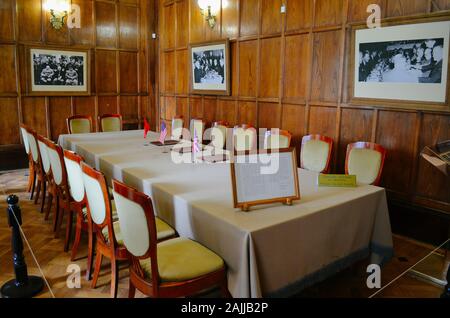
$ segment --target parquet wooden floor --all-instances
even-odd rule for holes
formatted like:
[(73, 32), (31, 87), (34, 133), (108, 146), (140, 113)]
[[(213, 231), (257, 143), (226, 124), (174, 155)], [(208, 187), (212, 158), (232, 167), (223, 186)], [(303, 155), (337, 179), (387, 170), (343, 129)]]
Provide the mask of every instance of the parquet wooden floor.
[[(73, 263), (81, 267), (81, 289), (68, 289), (66, 282), (68, 277), (67, 268), (71, 263), (69, 253), (63, 253), (63, 229), (59, 238), (55, 238), (51, 229), (51, 216), (49, 221), (45, 221), (43, 215), (39, 213), (39, 207), (31, 202), (25, 190), (27, 180), (26, 171), (22, 170), (0, 174), (0, 285), (14, 277), (10, 241), (10, 230), (7, 225), (6, 210), (6, 199), (8, 194), (15, 194), (19, 196), (23, 219), (23, 231), (44, 274), (51, 288), (51, 292), (47, 287), (38, 297), (52, 297), (52, 293), (56, 297), (108, 298), (110, 289), (110, 267), (108, 261), (104, 261), (97, 289), (92, 289), (85, 279), (87, 241), (84, 236), (80, 246), (78, 260)], [(366, 274), (367, 262), (362, 261), (334, 276), (301, 292), (297, 297), (316, 297), (320, 298), (329, 297), (368, 297), (376, 291), (366, 288), (367, 272)], [(402, 237), (394, 236), (395, 257), (383, 268), (382, 277), (383, 285), (389, 282), (429, 253), (432, 249), (427, 246)], [(438, 297), (442, 293), (442, 288), (418, 280), (407, 275), (397, 281), (377, 296), (380, 297)], [(118, 297), (127, 297), (128, 291), (128, 274), (127, 263), (121, 265)], [(42, 276), (30, 250), (24, 241), (25, 253), (29, 274)], [(138, 291), (136, 297), (144, 297)]]

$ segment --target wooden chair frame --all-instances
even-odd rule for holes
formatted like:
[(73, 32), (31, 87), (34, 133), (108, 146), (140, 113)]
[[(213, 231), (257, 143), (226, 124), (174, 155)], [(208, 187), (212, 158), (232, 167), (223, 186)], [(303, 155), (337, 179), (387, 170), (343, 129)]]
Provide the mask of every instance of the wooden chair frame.
[[(34, 189), (36, 180), (36, 172), (34, 169), (33, 158), (32, 160), (31, 150), (29, 146), (28, 137), (27, 137), (26, 141), (23, 136), (21, 130), (21, 135), (23, 140), (25, 149), (28, 148), (27, 157), (28, 155), (29, 165), (29, 175), (28, 179), (27, 192), (28, 192), (32, 195), (34, 191), (31, 191)], [(30, 128), (26, 125), (22, 123), (21, 122), (20, 127), (20, 128), (24, 129), (27, 134)], [(30, 201), (32, 198), (31, 196)]]
[(30, 200), (33, 200), (34, 192), (36, 195), (34, 198), (34, 204), (38, 204), (39, 197), (42, 191), (40, 190), (44, 190), (43, 196), (45, 196), (45, 192), (44, 188), (46, 179), (42, 163), (42, 160), (39, 148), (38, 137), (37, 133), (32, 129), (26, 126), (27, 133), (33, 136), (36, 146), (38, 157), (37, 162), (33, 159), (31, 145), (29, 141), (31, 159), (33, 167), (33, 171), (34, 171), (36, 176), (35, 179), (30, 197)]
[(367, 142), (355, 142), (357, 143), (348, 144), (347, 149), (345, 164), (345, 173), (349, 175), (348, 163), (349, 165), (349, 158), (350, 154), (353, 149), (368, 149), (376, 151), (380, 153), (381, 155), (381, 161), (379, 171), (377, 176), (375, 180), (372, 184), (372, 185), (377, 186), (380, 184), (385, 161), (387, 153), (387, 151), (385, 148), (378, 144)]
[[(287, 148), (289, 148), (291, 147), (292, 135), (289, 131), (280, 129), (278, 135), (287, 137), (288, 139), (288, 144), (289, 144)], [(265, 139), (269, 136), (273, 136), (272, 131), (273, 130), (267, 130), (266, 137), (265, 135), (264, 144), (266, 140)]]
[[(119, 277), (118, 272), (118, 261), (123, 260), (128, 260), (129, 256), (125, 247), (119, 246), (115, 237), (111, 204), (108, 188), (105, 176), (100, 172), (91, 167), (84, 162), (80, 163), (83, 173), (99, 182), (101, 188), (105, 206), (105, 219), (102, 224), (95, 224), (92, 219), (88, 200), (87, 200), (88, 221), (91, 225), (93, 230), (96, 234), (96, 254), (94, 272), (92, 283), (92, 288), (96, 287), (102, 261), (104, 256), (110, 259), (111, 267), (111, 298), (117, 298), (118, 281)], [(104, 238), (102, 231), (104, 228), (108, 228), (108, 241)]]
[(70, 124), (72, 120), (81, 119), (89, 120), (90, 124), (90, 132), (93, 132), (93, 123), (92, 118), (91, 116), (83, 115), (77, 115), (69, 117), (66, 120), (67, 127), (69, 135), (73, 133), (71, 129), (71, 125)]
[[(230, 296), (227, 285), (226, 266), (217, 271), (188, 281), (178, 282), (163, 283), (160, 278), (158, 269), (157, 250), (157, 238), (155, 218), (152, 201), (148, 196), (116, 180), (113, 180), (113, 187), (115, 192), (141, 206), (145, 213), (149, 232), (149, 247), (145, 255), (138, 257), (130, 254), (131, 263), (130, 266), (130, 280), (129, 297), (134, 298), (136, 288), (146, 295), (152, 297), (179, 297), (192, 295), (215, 285), (219, 286), (224, 296), (228, 297)], [(151, 281), (146, 278), (139, 261), (145, 259), (150, 259), (151, 265), (151, 270), (152, 274)]]
[(123, 119), (122, 115), (118, 114), (104, 114), (100, 116), (98, 116), (98, 124), (99, 130), (100, 132), (104, 132), (102, 122), (103, 119), (108, 118), (118, 118), (120, 121), (120, 129), (122, 132), (123, 128)]
[(326, 136), (320, 135), (307, 135), (302, 138), (301, 152), (300, 159), (301, 168), (304, 168), (304, 165), (302, 157), (303, 148), (305, 144), (313, 140), (326, 142), (329, 146), (328, 156), (326, 165), (324, 169), (321, 173), (329, 173), (331, 168), (331, 162), (333, 147), (334, 142), (332, 138)]
[[(49, 201), (47, 205), (47, 211), (45, 216), (45, 220), (48, 220), (48, 215), (50, 211), (52, 203), (51, 198), (56, 195), (56, 190), (53, 178), (52, 170), (51, 169), (51, 164), (48, 172), (45, 172), (43, 160), (42, 162), (42, 166), (45, 177), (43, 184), (43, 196), (41, 206), (41, 213), (45, 212), (44, 211), (45, 203), (47, 195), (49, 200)], [(48, 143), (48, 142), (52, 142), (45, 137), (41, 135), (37, 135), (38, 142), (40, 142), (45, 145), (46, 148)], [(39, 144), (39, 151), (41, 151), (41, 147)], [(42, 161), (42, 155), (40, 152), (41, 158)]]

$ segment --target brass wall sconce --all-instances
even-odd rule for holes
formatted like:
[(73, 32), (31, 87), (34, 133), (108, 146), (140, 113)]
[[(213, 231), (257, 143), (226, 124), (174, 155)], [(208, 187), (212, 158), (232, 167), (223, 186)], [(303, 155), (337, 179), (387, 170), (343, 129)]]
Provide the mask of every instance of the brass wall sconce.
[(65, 25), (65, 21), (68, 16), (70, 9), (70, 4), (65, 0), (47, 0), (45, 4), (45, 9), (50, 12), (50, 23), (54, 29), (59, 30)]
[(200, 8), (202, 13), (205, 17), (207, 22), (211, 29), (215, 28), (216, 22), (216, 16), (219, 11), (220, 11), (221, 4), (221, 0), (198, 0), (198, 4)]

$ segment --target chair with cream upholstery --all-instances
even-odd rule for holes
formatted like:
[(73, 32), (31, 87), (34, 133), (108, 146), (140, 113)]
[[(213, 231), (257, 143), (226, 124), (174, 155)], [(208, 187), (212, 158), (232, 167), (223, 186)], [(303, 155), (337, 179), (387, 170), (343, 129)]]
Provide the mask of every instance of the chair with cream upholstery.
[(235, 126), (233, 130), (233, 142), (234, 150), (238, 152), (251, 151), (257, 151), (257, 133), (256, 129), (252, 126), (247, 124), (240, 126)]
[(228, 297), (229, 293), (227, 285), (226, 266), (221, 257), (197, 242), (184, 238), (177, 238), (158, 243), (155, 218), (151, 198), (115, 180), (113, 182), (114, 193), (124, 243), (131, 257), (130, 268), (130, 282), (129, 297), (134, 298), (136, 289), (151, 297), (177, 297), (190, 296), (211, 287), (219, 286), (223, 295)]
[(226, 144), (228, 130), (229, 126), (228, 122), (224, 121), (216, 121), (218, 122), (214, 122), (212, 126), (210, 135), (211, 139), (211, 146), (215, 148), (216, 149), (222, 150), (225, 148)]
[(329, 137), (318, 135), (309, 135), (302, 138), (300, 162), (301, 160), (301, 168), (312, 171), (322, 173), (328, 173), (330, 170), (330, 165), (333, 146), (333, 140)]
[(27, 133), (27, 138), (29, 143), (30, 151), (32, 155), (34, 171), (36, 172), (36, 185), (32, 191), (31, 197), (32, 199), (34, 190), (36, 190), (36, 195), (34, 199), (34, 203), (37, 204), (40, 196), (41, 191), (45, 182), (45, 176), (44, 169), (42, 165), (42, 161), (39, 149), (37, 138), (37, 134), (33, 129), (28, 128)]
[(264, 142), (264, 150), (281, 149), (285, 149), (290, 147), (292, 136), (288, 131), (282, 130), (278, 130), (272, 129), (274, 130), (267, 131), (265, 135)]
[(57, 208), (56, 215), (57, 223), (55, 229), (55, 237), (58, 237), (65, 214), (67, 214), (66, 237), (65, 235), (64, 251), (68, 252), (71, 237), (73, 221), (73, 216), (75, 212), (81, 209), (78, 202), (74, 201), (71, 195), (68, 178), (64, 157), (63, 149), (60, 146), (53, 143), (47, 143), (47, 150), (50, 160), (53, 178), (55, 184), (57, 196)]
[(196, 133), (199, 144), (202, 144), (203, 140), (203, 136), (205, 129), (205, 122), (201, 119), (192, 119), (190, 123), (190, 128), (191, 140), (193, 140)]
[(42, 164), (43, 170), (45, 177), (43, 184), (43, 196), (41, 206), (41, 213), (45, 212), (44, 211), (45, 201), (48, 191), (50, 198), (51, 194), (49, 193), (55, 194), (53, 185), (52, 180), (53, 180), (51, 172), (51, 167), (46, 145), (47, 141), (45, 137), (39, 135), (37, 136), (38, 142), (40, 155), (42, 160)]
[(26, 153), (28, 157), (29, 163), (29, 174), (27, 190), (28, 192), (33, 193), (32, 189), (33, 190), (35, 185), (36, 173), (34, 170), (33, 160), (29, 145), (27, 129), (29, 128), (25, 125), (20, 123), (20, 130)]
[(184, 121), (182, 116), (177, 116), (172, 119), (171, 135), (171, 139), (174, 140), (180, 140), (182, 137), (183, 133)]
[(58, 195), (56, 184), (54, 180), (53, 173), (51, 167), (51, 163), (49, 155), (49, 148), (53, 142), (47, 138), (43, 137), (38, 139), (40, 140), (39, 146), (44, 148), (50, 165), (50, 170), (46, 173), (47, 181), (47, 206), (45, 214), (45, 220), (48, 220), (53, 204), (53, 199), (55, 199), (55, 211), (53, 215), (53, 230), (56, 231), (57, 220), (59, 208)]
[(91, 116), (77, 115), (67, 118), (67, 123), (68, 133), (70, 134), (91, 133), (93, 129), (92, 120)]
[(357, 184), (372, 185), (378, 186), (380, 183), (385, 160), (387, 152), (381, 145), (365, 142), (359, 142), (348, 145), (345, 167), (346, 174), (355, 175), (357, 176)]
[(71, 197), (73, 201), (72, 204), (72, 209), (76, 214), (76, 218), (75, 239), (72, 248), (71, 261), (74, 261), (77, 253), (81, 237), (83, 231), (88, 233), (88, 256), (87, 263), (88, 261), (86, 276), (89, 281), (92, 266), (93, 250), (93, 234), (92, 223), (88, 222), (85, 191), (83, 180), (83, 176), (80, 163), (84, 161), (82, 157), (71, 151), (65, 150), (64, 153), (64, 160), (66, 167)]
[(98, 121), (100, 132), (117, 132), (122, 131), (123, 127), (122, 115), (118, 114), (105, 114), (101, 116), (99, 116)]
[[(86, 196), (88, 220), (92, 222), (93, 230), (96, 234), (96, 255), (92, 288), (95, 288), (98, 278), (103, 257), (104, 256), (110, 259), (111, 267), (111, 298), (117, 298), (118, 276), (118, 260), (128, 260), (128, 255), (123, 242), (122, 234), (119, 222), (114, 222), (112, 207), (105, 176), (85, 163), (81, 161), (81, 168), (83, 176), (83, 180)], [(166, 223), (159, 219), (156, 220), (157, 231), (157, 240), (165, 240), (176, 236), (175, 230)]]

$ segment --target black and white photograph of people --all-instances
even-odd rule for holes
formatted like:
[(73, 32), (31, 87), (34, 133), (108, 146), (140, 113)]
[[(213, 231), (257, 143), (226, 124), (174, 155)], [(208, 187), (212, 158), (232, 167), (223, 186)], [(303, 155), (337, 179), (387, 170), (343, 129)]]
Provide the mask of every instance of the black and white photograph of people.
[(368, 43), (361, 43), (359, 49), (359, 82), (405, 83), (432, 83), (439, 84), (442, 82), (443, 60), (443, 51), (444, 38), (436, 39), (414, 40)]
[(208, 51), (195, 52), (193, 53), (194, 73), (194, 79), (196, 84), (224, 84), (225, 78), (225, 65), (224, 50), (206, 50)]
[(83, 71), (84, 63), (83, 57), (79, 56), (56, 55), (44, 54), (33, 54), (34, 83), (35, 85), (58, 86), (84, 86), (84, 75)]

